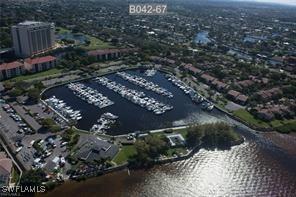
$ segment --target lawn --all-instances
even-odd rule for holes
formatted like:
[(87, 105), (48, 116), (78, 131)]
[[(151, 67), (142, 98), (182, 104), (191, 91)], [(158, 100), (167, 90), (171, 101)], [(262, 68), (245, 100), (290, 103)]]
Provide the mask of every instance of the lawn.
[(180, 134), (185, 138), (186, 138), (187, 132), (188, 129), (186, 128), (181, 128), (179, 129), (173, 130), (173, 131), (169, 133), (170, 132), (166, 132), (164, 131), (160, 132), (152, 133), (152, 135), (156, 135), (156, 136), (160, 137), (164, 135), (175, 134)]
[(186, 128), (182, 128), (184, 129), (180, 129), (174, 130), (174, 133), (178, 133), (182, 135), (184, 138), (185, 140), (187, 135), (188, 129)]
[(62, 73), (63, 69), (59, 69), (55, 68), (45, 71), (32, 74), (22, 75), (8, 80), (14, 82), (22, 81), (26, 80), (31, 79), (42, 77), (50, 76), (51, 75), (58, 74)]
[(56, 30), (60, 30), (56, 32), (60, 34), (61, 34), (69, 32), (71, 32), (71, 31), (65, 28), (61, 27), (57, 27)]
[(269, 126), (269, 124), (268, 123), (263, 121), (256, 118), (251, 114), (247, 111), (243, 109), (241, 109), (234, 111), (233, 114), (238, 117), (250, 124), (254, 125), (258, 127), (268, 128)]
[(186, 148), (184, 147), (179, 147), (177, 148), (171, 148), (167, 151), (166, 156), (171, 157), (175, 154), (178, 155), (186, 154), (187, 152)]
[[(83, 34), (90, 42), (90, 44), (88, 45), (83, 45), (85, 44), (79, 45), (77, 46), (79, 46), (83, 49), (88, 50), (105, 49), (108, 48), (112, 48), (112, 46), (105, 42), (104, 42), (101, 40), (95, 37), (89, 35)], [(60, 30), (56, 32), (59, 34), (70, 33), (71, 33), (71, 30), (66, 29), (62, 27), (58, 27), (56, 28)]]
[(113, 47), (108, 44), (109, 43), (104, 42), (101, 40), (97, 38), (87, 35), (86, 36), (90, 42), (90, 44), (88, 45), (82, 45), (81, 47), (86, 50), (91, 50), (102, 49), (111, 48)]
[(13, 183), (17, 183), (19, 179), (20, 173), (19, 175), (19, 171), (15, 168), (17, 167), (13, 167), (12, 170), (11, 176), (12, 176), (11, 182)]
[(127, 162), (128, 158), (134, 155), (135, 153), (136, 155), (136, 150), (134, 146), (132, 145), (125, 145), (127, 146), (123, 146), (119, 152), (117, 154), (113, 160), (113, 161), (119, 165), (124, 163)]
[[(275, 127), (276, 130), (282, 133), (285, 133), (296, 132), (296, 120), (294, 119), (290, 120), (282, 120), (277, 121), (277, 123)], [(273, 120), (272, 122), (274, 122)]]

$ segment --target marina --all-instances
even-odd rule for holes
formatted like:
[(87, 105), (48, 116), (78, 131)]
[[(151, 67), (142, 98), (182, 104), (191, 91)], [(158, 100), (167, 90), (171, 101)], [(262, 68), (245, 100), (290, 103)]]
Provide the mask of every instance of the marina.
[[(173, 94), (164, 88), (163, 88), (156, 84), (152, 82), (150, 82), (145, 79), (141, 77), (131, 75), (125, 72), (117, 72), (117, 75), (130, 82), (146, 89), (149, 90), (153, 91), (161, 95), (166, 96), (170, 98), (173, 98)], [(147, 70), (145, 73), (146, 74)]]
[(212, 103), (204, 98), (204, 97), (197, 93), (195, 90), (188, 86), (183, 82), (174, 76), (172, 75), (167, 74), (166, 76), (168, 79), (170, 81), (175, 85), (181, 89), (184, 93), (190, 96), (191, 100), (197, 104), (200, 104), (201, 102), (201, 107), (203, 110), (207, 110), (210, 111), (214, 109), (214, 107), (213, 103)]
[(151, 77), (155, 75), (157, 71), (156, 69), (149, 69), (145, 71), (145, 76)]
[[(106, 85), (100, 84), (95, 78), (88, 80), (78, 82), (86, 87), (97, 91), (113, 102), (110, 106), (102, 108), (89, 103), (76, 95), (74, 91), (67, 87), (71, 84), (58, 86), (47, 90), (42, 96), (44, 100), (53, 96), (64, 101), (68, 104), (72, 106), (74, 110), (79, 110), (83, 118), (77, 122), (76, 127), (85, 130), (90, 131), (99, 130), (95, 126), (92, 130), (93, 125), (98, 125), (98, 121), (103, 114), (108, 112), (114, 114), (118, 117), (115, 124), (109, 124), (110, 128), (103, 129), (103, 133), (114, 135), (119, 135), (139, 131), (167, 128), (175, 126), (180, 126), (195, 122), (201, 122), (205, 121), (210, 122), (215, 121), (217, 117), (225, 116), (224, 114), (215, 108), (209, 110), (203, 107), (205, 101), (199, 94), (187, 87), (182, 81), (178, 81), (174, 76), (167, 77), (165, 73), (158, 71), (151, 78), (145, 75), (145, 70), (136, 69), (125, 71), (128, 74), (146, 79), (164, 88), (173, 94), (174, 98), (169, 98), (152, 91), (145, 89), (122, 78), (115, 73), (103, 76)], [(171, 108), (163, 113), (154, 111), (150, 101), (156, 102)], [(115, 91), (114, 84), (126, 87), (120, 93)], [(130, 98), (139, 103), (138, 104), (133, 102)], [(147, 106), (148, 99), (151, 106)], [(110, 81), (115, 82), (110, 85)], [(121, 94), (126, 95), (124, 98)], [(164, 109), (162, 105), (161, 110)], [(108, 84), (109, 88), (106, 86)], [(156, 114), (156, 112), (161, 114)]]
[(135, 104), (139, 105), (144, 108), (158, 115), (162, 114), (169, 110), (173, 110), (173, 106), (165, 104), (156, 100), (156, 99), (146, 96), (145, 93), (130, 89), (120, 84), (115, 83), (117, 82), (112, 81), (105, 77), (97, 77), (95, 81), (105, 86), (111, 90), (119, 94), (124, 98), (128, 100), (129, 100)]
[(82, 119), (82, 118), (81, 114), (79, 110), (74, 110), (69, 106), (67, 106), (67, 105), (63, 100), (59, 99), (54, 96), (52, 96), (52, 97), (45, 100), (46, 103), (60, 114), (65, 118), (63, 119), (77, 121)]
[(98, 119), (96, 124), (94, 124), (90, 130), (92, 132), (101, 134), (106, 132), (107, 129), (110, 129), (111, 125), (112, 125), (117, 121), (115, 120), (119, 117), (109, 112), (106, 113), (102, 114), (100, 118)]
[(72, 90), (73, 90), (73, 93), (80, 98), (90, 104), (92, 104), (99, 107), (100, 108), (104, 108), (114, 104), (114, 103), (102, 94), (95, 90), (80, 83), (70, 83), (67, 87)]

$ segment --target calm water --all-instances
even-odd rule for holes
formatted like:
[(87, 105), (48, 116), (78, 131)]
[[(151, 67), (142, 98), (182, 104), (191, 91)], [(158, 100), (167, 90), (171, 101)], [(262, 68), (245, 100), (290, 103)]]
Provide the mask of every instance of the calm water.
[(196, 43), (205, 44), (209, 43), (210, 42), (211, 42), (209, 38), (208, 37), (208, 33), (207, 31), (204, 31), (197, 33), (195, 40)]
[(84, 44), (86, 42), (87, 38), (83, 35), (70, 33), (71, 32), (66, 32), (64, 33), (55, 35), (57, 36), (55, 37), (59, 40), (65, 39), (69, 40), (73, 40), (77, 42), (79, 43), (77, 44)]
[(115, 104), (105, 108), (101, 109), (93, 105), (90, 105), (73, 94), (72, 91), (65, 86), (61, 86), (48, 91), (43, 95), (46, 97), (50, 97), (54, 95), (58, 98), (62, 99), (76, 110), (80, 110), (83, 117), (78, 123), (77, 127), (88, 131), (101, 115), (107, 111), (119, 116), (118, 123), (110, 129), (109, 133), (114, 134), (119, 134), (131, 132), (139, 130), (147, 130), (152, 129), (165, 128), (177, 125), (183, 125), (186, 123), (194, 121), (209, 122), (215, 121), (224, 116), (221, 112), (214, 110), (211, 112), (206, 112), (200, 109), (200, 105), (196, 105), (191, 101), (190, 97), (166, 79), (163, 73), (157, 72), (155, 76), (151, 77), (147, 77), (139, 70), (135, 70), (133, 71), (128, 71), (129, 73), (143, 77), (158, 84), (167, 89), (174, 94), (174, 98), (169, 98), (157, 94), (151, 91), (146, 90), (138, 86), (126, 81), (115, 74), (107, 75), (108, 78), (130, 88), (145, 92), (146, 95), (155, 98), (160, 101), (174, 106), (174, 109), (161, 115), (157, 115), (123, 98), (118, 94), (99, 84), (92, 80), (83, 83), (86, 85), (96, 89), (111, 100), (115, 102)]
[[(67, 182), (44, 196), (79, 196), (83, 193), (84, 196), (113, 196), (140, 197), (144, 196), (151, 197), (157, 197), (170, 196), (177, 197), (192, 196), (192, 197), (201, 196), (295, 196), (296, 190), (296, 154), (292, 155), (277, 147), (261, 135), (251, 130), (237, 122), (216, 111), (209, 113), (200, 111), (199, 108), (192, 104), (189, 98), (181, 96), (184, 95), (164, 80), (162, 75), (159, 72), (152, 80), (163, 82), (163, 86), (174, 90), (175, 99), (182, 103), (176, 106), (178, 113), (169, 115), (176, 119), (187, 120), (194, 119), (201, 122), (214, 121), (225, 121), (231, 124), (235, 124), (239, 127), (235, 130), (243, 135), (246, 139), (244, 144), (236, 146), (229, 150), (222, 151), (202, 149), (191, 158), (183, 161), (157, 166), (147, 170), (143, 170), (131, 171), (130, 177), (126, 171), (117, 172), (80, 182)], [(142, 119), (132, 113), (139, 113), (134, 105), (133, 111), (129, 110), (127, 114), (129, 120), (139, 127), (154, 124), (146, 120), (148, 125), (143, 125), (144, 121), (139, 124)], [(67, 95), (67, 89), (62, 87), (54, 90), (60, 96)], [(111, 99), (115, 101), (116, 96), (101, 87), (97, 87), (101, 90), (106, 91)], [(129, 102), (121, 104), (121, 110), (130, 108)], [(108, 78), (122, 82), (116, 76), (112, 75)], [(98, 86), (90, 82), (89, 86), (96, 87)], [(76, 101), (74, 96), (67, 99)], [(289, 142), (288, 137), (281, 140)], [(157, 117), (153, 120), (160, 123)], [(142, 75), (137, 70), (137, 74)], [(146, 113), (145, 117), (150, 117)], [(293, 146), (296, 147), (296, 141)]]
[(77, 197), (82, 193), (86, 196), (141, 196), (154, 197), (173, 196), (179, 197), (190, 196), (194, 197), (203, 196), (295, 196), (296, 190), (296, 158), (282, 151), (260, 135), (249, 131), (238, 131), (246, 137), (246, 142), (229, 150), (221, 151), (211, 151), (202, 149), (191, 158), (187, 160), (182, 161), (155, 167), (148, 170), (131, 171), (130, 176), (124, 171), (114, 173), (80, 182), (68, 182), (49, 193), (45, 196), (53, 196), (60, 195)]

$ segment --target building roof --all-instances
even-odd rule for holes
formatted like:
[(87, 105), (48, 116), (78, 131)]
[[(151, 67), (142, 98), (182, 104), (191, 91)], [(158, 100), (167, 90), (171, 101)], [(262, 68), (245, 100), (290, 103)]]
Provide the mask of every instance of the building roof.
[(238, 84), (244, 87), (248, 87), (254, 84), (254, 81), (250, 80), (242, 80), (244, 81), (239, 81)]
[(282, 93), (282, 91), (277, 87), (267, 90), (262, 90), (257, 93), (257, 94), (263, 98), (268, 99), (266, 98), (270, 98), (274, 96)]
[(10, 174), (12, 167), (12, 163), (11, 159), (7, 158), (3, 159), (1, 159), (0, 162), (0, 170), (1, 168), (0, 173), (0, 175), (9, 174)]
[(196, 74), (196, 73), (200, 73), (203, 72), (199, 69), (195, 67), (191, 64), (188, 64), (184, 65), (184, 68), (190, 71), (191, 71)]
[(202, 78), (208, 81), (212, 81), (216, 79), (216, 78), (213, 77), (207, 74), (202, 74), (201, 77)]
[[(79, 149), (77, 153), (77, 157), (81, 159), (89, 161), (98, 160), (101, 158), (108, 158), (108, 157), (112, 158), (116, 155), (118, 151), (118, 147), (113, 144), (107, 142), (96, 138), (91, 138), (85, 137), (85, 139), (80, 139), (78, 146), (79, 146)], [(81, 137), (84, 138), (84, 137), (85, 136)]]
[(181, 134), (169, 134), (171, 135), (166, 135), (166, 136), (169, 140), (171, 146), (182, 145), (186, 144), (185, 143), (185, 140)]
[(7, 156), (5, 152), (0, 152), (0, 160), (3, 159), (7, 158)]
[(216, 86), (217, 88), (222, 89), (227, 88), (228, 85), (227, 84), (215, 79), (216, 80), (212, 81), (212, 84)]
[(122, 49), (102, 49), (90, 51), (89, 50), (88, 55), (95, 55), (95, 56), (99, 55), (103, 55), (113, 53), (119, 53), (117, 52), (125, 53), (138, 50), (137, 48), (124, 48)]
[(37, 21), (23, 21), (25, 22), (18, 23), (17, 26), (38, 26), (51, 24), (53, 23), (49, 23)]
[(0, 67), (0, 71), (5, 70), (11, 69), (23, 66), (23, 64), (21, 62), (15, 61), (14, 62), (6, 63), (1, 64)]
[(248, 96), (246, 96), (242, 94), (241, 94), (236, 98), (238, 101), (245, 102), (248, 100)]
[(240, 92), (233, 90), (229, 90), (228, 92), (228, 96), (229, 95), (235, 98), (239, 96), (240, 94)]
[(33, 58), (34, 59), (29, 58), (25, 59), (25, 62), (32, 65), (37, 64), (48, 62), (56, 60), (56, 58), (52, 56), (43, 56), (45, 57), (41, 57)]

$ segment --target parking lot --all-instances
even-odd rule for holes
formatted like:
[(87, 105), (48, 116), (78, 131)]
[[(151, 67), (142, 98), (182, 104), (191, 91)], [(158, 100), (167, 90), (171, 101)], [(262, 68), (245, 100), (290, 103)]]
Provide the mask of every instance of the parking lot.
[[(13, 151), (15, 152), (16, 156), (26, 169), (36, 168), (40, 167), (44, 168), (48, 171), (52, 171), (58, 167), (68, 166), (68, 163), (63, 163), (65, 159), (64, 158), (67, 154), (66, 146), (64, 145), (61, 137), (57, 134), (53, 135), (51, 132), (41, 133), (35, 132), (31, 129), (32, 125), (28, 126), (27, 121), (29, 123), (33, 122), (37, 125), (38, 122), (30, 116), (26, 118), (26, 122), (23, 119), (24, 115), (27, 115), (24, 110), (21, 117), (14, 109), (16, 108), (8, 104), (3, 104), (0, 108), (0, 128), (4, 137)], [(34, 109), (38, 111), (44, 115), (43, 112), (42, 107), (37, 105)], [(38, 143), (38, 147), (42, 147), (43, 151), (38, 150), (38, 151), (34, 148), (37, 142), (41, 142), (43, 143)], [(48, 113), (47, 116), (52, 117), (52, 114)]]

